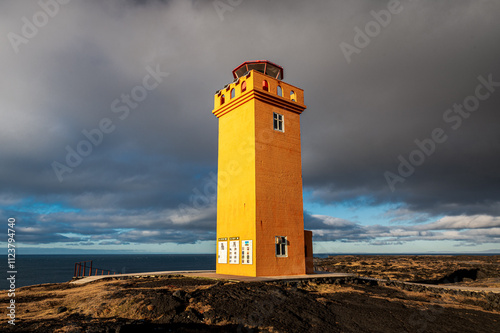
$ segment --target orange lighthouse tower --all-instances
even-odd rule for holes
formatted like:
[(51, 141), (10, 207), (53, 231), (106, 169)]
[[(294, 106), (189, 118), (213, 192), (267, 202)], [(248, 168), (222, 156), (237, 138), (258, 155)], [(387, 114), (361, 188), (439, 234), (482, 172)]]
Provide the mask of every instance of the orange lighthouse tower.
[(250, 276), (274, 276), (313, 273), (312, 256), (312, 232), (304, 230), (303, 213), (300, 125), (300, 114), (305, 110), (303, 90), (282, 81), (284, 68), (266, 60), (245, 62), (233, 70), (234, 81), (215, 93), (213, 113), (219, 120), (217, 215), (217, 273)]

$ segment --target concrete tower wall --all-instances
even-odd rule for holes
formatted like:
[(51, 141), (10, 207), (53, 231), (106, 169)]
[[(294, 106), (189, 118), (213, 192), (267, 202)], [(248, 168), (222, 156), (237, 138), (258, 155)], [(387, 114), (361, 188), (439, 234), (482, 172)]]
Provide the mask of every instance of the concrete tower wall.
[[(217, 264), (217, 273), (253, 276), (264, 276), (305, 274), (306, 266), (303, 215), (300, 130), (300, 114), (305, 108), (302, 89), (298, 88), (254, 70), (228, 85), (215, 95), (213, 112), (219, 119), (219, 159), (217, 213), (217, 243), (218, 255), (227, 256), (227, 261), (219, 258)], [(276, 238), (286, 237), (286, 254), (276, 255)], [(283, 130), (273, 129), (275, 113), (281, 115)], [(224, 252), (231, 243), (234, 248), (228, 253)]]

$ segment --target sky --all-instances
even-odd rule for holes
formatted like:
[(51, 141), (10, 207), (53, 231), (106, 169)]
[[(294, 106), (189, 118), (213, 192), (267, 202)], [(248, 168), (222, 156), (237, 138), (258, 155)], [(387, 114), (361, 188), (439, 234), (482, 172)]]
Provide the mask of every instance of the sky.
[(51, 253), (215, 253), (217, 148), (218, 124), (212, 112), (214, 93), (232, 81), (232, 70), (246, 60), (267, 59), (284, 67), (284, 81), (304, 89), (306, 110), (301, 116), (302, 157), (305, 228), (313, 231), (315, 253), (500, 253), (500, 28), (500, 2), (492, 0), (393, 0), (389, 1), (359, 0), (264, 0), (78, 1), (60, 0), (0, 1), (0, 86), (0, 222), (15, 219), (15, 237), (18, 254)]

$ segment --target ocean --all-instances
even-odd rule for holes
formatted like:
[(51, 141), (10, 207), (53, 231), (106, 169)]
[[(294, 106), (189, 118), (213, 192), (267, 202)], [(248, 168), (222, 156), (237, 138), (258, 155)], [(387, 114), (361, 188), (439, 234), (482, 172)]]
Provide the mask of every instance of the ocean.
[[(119, 273), (131, 273), (178, 270), (215, 270), (216, 262), (216, 254), (149, 254), (137, 255), (133, 254), (117, 255), (95, 255), (16, 255), (16, 288), (32, 285), (50, 283), (57, 283), (66, 282), (72, 279), (74, 272), (74, 266), (76, 262), (92, 260), (94, 268), (109, 270)], [(7, 256), (2, 256), (0, 264), (0, 272), (4, 272), (5, 278), (1, 278), (0, 290), (5, 290), (9, 287), (7, 279), (9, 276), (7, 266)]]

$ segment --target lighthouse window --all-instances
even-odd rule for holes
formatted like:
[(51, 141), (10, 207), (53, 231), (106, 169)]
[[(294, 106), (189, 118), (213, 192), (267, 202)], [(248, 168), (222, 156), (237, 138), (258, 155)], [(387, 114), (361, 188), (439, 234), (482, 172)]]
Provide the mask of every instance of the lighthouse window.
[(247, 86), (246, 81), (243, 81), (241, 87), (241, 91), (242, 93), (246, 91)]
[(273, 113), (273, 129), (279, 131), (284, 132), (284, 116), (280, 114), (276, 113)]
[(276, 256), (279, 257), (286, 257), (287, 255), (287, 237), (285, 236), (275, 236), (275, 246)]
[(262, 83), (263, 90), (268, 91), (269, 91), (269, 86), (267, 81), (265, 79)]
[(221, 105), (225, 103), (225, 95), (222, 95), (220, 99), (220, 103)]
[(235, 96), (235, 90), (234, 87), (231, 91), (230, 97), (231, 96), (230, 98), (233, 99)]
[(283, 95), (281, 86), (277, 86), (277, 95), (282, 97)]
[(296, 96), (294, 91), (292, 90), (290, 93), (290, 98), (292, 101), (296, 101)]

